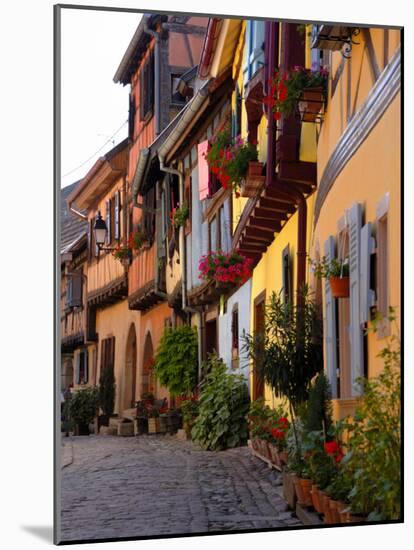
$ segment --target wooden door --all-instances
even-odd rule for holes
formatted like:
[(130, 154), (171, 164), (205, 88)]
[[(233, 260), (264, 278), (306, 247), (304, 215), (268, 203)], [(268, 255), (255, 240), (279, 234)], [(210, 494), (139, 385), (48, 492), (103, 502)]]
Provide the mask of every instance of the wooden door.
[[(265, 303), (265, 290), (262, 293), (258, 295), (254, 302), (254, 334), (258, 336), (263, 334), (264, 328), (264, 317), (265, 311), (264, 307)], [(264, 397), (264, 383), (262, 379), (258, 374), (257, 369), (257, 365), (255, 362), (253, 365), (252, 390), (252, 395), (253, 401), (261, 397)], [(259, 352), (260, 355), (260, 349)]]

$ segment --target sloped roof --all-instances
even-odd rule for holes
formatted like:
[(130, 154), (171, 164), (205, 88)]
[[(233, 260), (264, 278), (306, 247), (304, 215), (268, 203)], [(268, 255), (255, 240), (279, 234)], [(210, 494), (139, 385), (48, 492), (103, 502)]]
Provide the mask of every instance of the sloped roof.
[(68, 208), (66, 200), (69, 195), (73, 192), (80, 183), (80, 180), (68, 186), (61, 189), (60, 206), (60, 211), (61, 239), (59, 248), (61, 252), (70, 244), (74, 242), (80, 235), (86, 231), (88, 226), (87, 222), (82, 220), (77, 216), (71, 213)]

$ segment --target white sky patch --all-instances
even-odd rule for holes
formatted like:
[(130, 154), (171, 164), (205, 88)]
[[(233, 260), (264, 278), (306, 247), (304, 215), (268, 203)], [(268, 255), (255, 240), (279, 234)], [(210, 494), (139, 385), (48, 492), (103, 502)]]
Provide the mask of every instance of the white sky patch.
[[(61, 66), (62, 76), (61, 175), (61, 186), (64, 187), (82, 178), (99, 158), (127, 136), (128, 130), (127, 122), (129, 102), (128, 98), (130, 86), (113, 83), (113, 77), (136, 29), (141, 18), (140, 13), (131, 13), (68, 9), (62, 9), (62, 30), (61, 34), (62, 48)], [(118, 134), (109, 140), (118, 129)]]

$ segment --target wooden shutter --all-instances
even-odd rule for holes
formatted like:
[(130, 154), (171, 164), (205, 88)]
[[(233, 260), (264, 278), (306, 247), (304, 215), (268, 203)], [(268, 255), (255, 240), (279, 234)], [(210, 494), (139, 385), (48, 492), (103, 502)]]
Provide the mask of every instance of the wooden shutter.
[(204, 155), (207, 153), (208, 147), (208, 139), (198, 144), (198, 164), (199, 192), (199, 196), (200, 200), (207, 198), (209, 193), (209, 167), (206, 159)]
[(350, 337), (351, 359), (351, 390), (352, 396), (357, 396), (361, 394), (361, 389), (356, 382), (356, 379), (363, 376), (364, 372), (363, 355), (363, 334), (360, 323), (360, 277), (361, 273), (360, 262), (361, 218), (362, 218), (361, 205), (356, 202), (349, 211), (349, 256), (350, 278)]
[[(329, 279), (325, 277), (324, 282), (325, 301), (324, 302), (325, 307), (324, 316), (324, 330), (325, 352), (326, 369), (328, 378), (331, 386), (332, 398), (338, 398), (337, 377), (337, 345), (336, 322), (336, 302), (332, 295)], [(335, 257), (335, 242), (333, 236), (330, 236), (325, 243), (324, 248), (324, 253), (328, 261)]]
[(129, 107), (128, 128), (128, 135), (131, 140), (133, 140), (134, 134), (134, 125), (136, 109), (135, 104), (135, 99), (132, 93), (130, 93), (129, 98)]
[(115, 193), (114, 210), (114, 238), (117, 240), (121, 239), (120, 238), (120, 192), (119, 190)]
[(372, 235), (372, 227), (370, 222), (369, 222), (361, 228), (360, 267), (361, 271), (360, 278), (360, 323), (363, 325), (368, 322), (370, 309), (375, 303), (375, 292), (370, 287), (371, 276), (370, 272), (371, 262), (371, 254), (373, 253), (375, 246), (375, 241)]
[(154, 79), (155, 75), (154, 66), (154, 54), (152, 50), (148, 62), (147, 76), (146, 74), (147, 80), (147, 89), (148, 99), (147, 112), (153, 109), (154, 103)]
[(88, 350), (86, 347), (84, 354), (84, 380), (85, 384), (88, 383), (89, 377), (89, 355)]
[(92, 249), (93, 243), (93, 229), (94, 221), (92, 218), (90, 221), (89, 219), (88, 236), (88, 261), (90, 261), (93, 255), (93, 247)]
[(75, 380), (76, 384), (80, 384), (80, 358), (81, 352), (78, 352), (76, 356), (75, 375)]
[(70, 307), (81, 307), (83, 302), (82, 297), (82, 274), (79, 270), (79, 272), (74, 272), (71, 276), (70, 281), (71, 279), (71, 294), (69, 303)]
[(106, 237), (106, 244), (110, 244), (111, 240), (111, 201), (107, 200), (105, 204), (106, 204), (106, 221), (107, 230)]

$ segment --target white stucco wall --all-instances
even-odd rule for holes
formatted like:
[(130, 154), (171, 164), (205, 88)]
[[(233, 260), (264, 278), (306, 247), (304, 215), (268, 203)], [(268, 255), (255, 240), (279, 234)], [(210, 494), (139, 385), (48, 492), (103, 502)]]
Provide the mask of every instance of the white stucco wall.
[[(232, 372), (239, 372), (245, 376), (247, 384), (249, 384), (249, 361), (246, 353), (242, 351), (244, 345), (243, 332), (250, 333), (250, 307), (251, 285), (251, 278), (243, 286), (228, 299), (226, 314), (218, 316), (219, 348), (219, 352), (220, 356)], [(239, 333), (239, 367), (238, 371), (234, 371), (231, 367), (232, 361), (231, 353), (232, 335), (232, 312), (235, 304), (238, 305)]]

